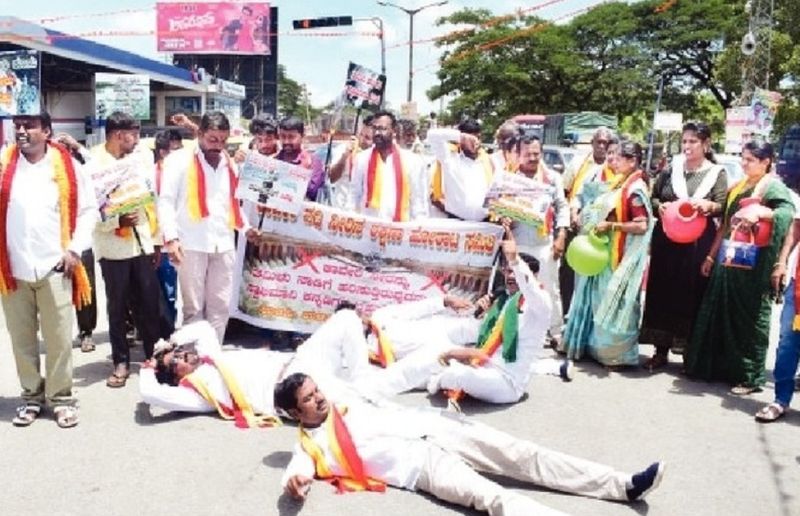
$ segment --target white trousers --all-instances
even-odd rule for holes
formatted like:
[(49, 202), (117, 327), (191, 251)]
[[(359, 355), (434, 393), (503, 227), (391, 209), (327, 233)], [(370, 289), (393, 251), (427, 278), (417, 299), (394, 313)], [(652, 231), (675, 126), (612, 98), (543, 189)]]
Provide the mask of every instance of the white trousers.
[(554, 260), (552, 253), (552, 244), (537, 246), (520, 246), (519, 250), (536, 258), (539, 262), (540, 266), (540, 270), (537, 276), (538, 280), (542, 283), (551, 300), (553, 308), (551, 314), (550, 333), (552, 337), (561, 337), (564, 324), (562, 303), (559, 282), (559, 272), (560, 260)]
[(209, 253), (186, 250), (182, 263), (177, 267), (179, 282), (183, 305), (183, 324), (188, 324), (200, 320), (207, 320), (217, 332), (219, 342), (223, 342), (225, 331), (229, 317), (229, 308), (233, 285), (233, 270), (235, 262), (235, 250), (218, 253)]
[(617, 471), (610, 467), (544, 448), (529, 441), (522, 440), (483, 424), (463, 419), (446, 423), (428, 440), (432, 445), (416, 487), (445, 500), (486, 511), (494, 515), (556, 515), (561, 513), (501, 487), (475, 473), (479, 471), (510, 478), (555, 490), (590, 497), (621, 501), (627, 500), (626, 489), (632, 475)]

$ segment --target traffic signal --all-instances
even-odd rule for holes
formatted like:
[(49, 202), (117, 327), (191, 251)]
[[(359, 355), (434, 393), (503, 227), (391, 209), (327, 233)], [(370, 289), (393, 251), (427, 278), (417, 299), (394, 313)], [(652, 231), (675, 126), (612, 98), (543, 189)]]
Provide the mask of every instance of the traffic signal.
[(353, 21), (352, 16), (339, 16), (337, 17), (328, 17), (293, 20), (293, 28), (297, 30), (339, 26), (352, 25)]

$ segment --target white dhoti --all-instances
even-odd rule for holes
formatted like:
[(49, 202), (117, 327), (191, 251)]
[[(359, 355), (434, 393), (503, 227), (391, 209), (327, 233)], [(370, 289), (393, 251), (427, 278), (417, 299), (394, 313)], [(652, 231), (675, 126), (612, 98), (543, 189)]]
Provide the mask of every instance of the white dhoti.
[(552, 307), (549, 330), (551, 337), (560, 338), (561, 336), (564, 324), (563, 313), (559, 281), (559, 274), (560, 260), (553, 259), (552, 248), (552, 242), (545, 243), (547, 244), (533, 246), (519, 245), (519, 251), (530, 255), (538, 260), (540, 269), (537, 277), (550, 297)]

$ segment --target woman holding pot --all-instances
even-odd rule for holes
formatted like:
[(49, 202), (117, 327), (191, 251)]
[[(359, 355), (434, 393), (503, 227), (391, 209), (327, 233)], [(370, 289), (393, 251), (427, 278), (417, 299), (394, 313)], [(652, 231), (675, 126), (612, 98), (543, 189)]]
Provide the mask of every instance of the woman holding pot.
[(609, 245), (609, 262), (601, 272), (594, 276), (577, 275), (575, 294), (569, 312), (564, 338), (567, 353), (570, 358), (579, 359), (588, 354), (606, 366), (637, 365), (641, 287), (653, 224), (652, 210), (643, 173), (640, 169), (642, 154), (641, 145), (630, 141), (619, 143), (614, 162), (618, 177), (607, 190), (581, 211), (581, 234), (591, 233), (607, 238)]
[[(670, 169), (660, 174), (654, 183), (651, 195), (652, 206), (658, 217), (653, 233), (644, 313), (640, 341), (655, 345), (655, 354), (643, 364), (651, 371), (666, 366), (670, 349), (677, 353), (683, 353), (709, 279), (700, 273), (700, 268), (713, 242), (717, 227), (713, 221), (721, 215), (727, 192), (727, 180), (724, 167), (716, 164), (711, 149), (711, 131), (705, 123), (686, 123), (682, 133), (682, 154), (674, 158)], [(673, 233), (682, 231), (695, 234), (677, 236)]]
[[(782, 265), (778, 256), (794, 215), (794, 208), (789, 191), (779, 178), (770, 172), (774, 156), (772, 144), (752, 141), (743, 146), (742, 161), (745, 177), (730, 190), (723, 211), (723, 221), (701, 269), (702, 274), (711, 278), (698, 314), (685, 356), (686, 371), (691, 377), (712, 381), (725, 381), (733, 386), (731, 392), (736, 395), (746, 395), (760, 390), (765, 381), (765, 361), (769, 338), (771, 307), (773, 298), (770, 277)], [(724, 261), (719, 263), (718, 254)]]

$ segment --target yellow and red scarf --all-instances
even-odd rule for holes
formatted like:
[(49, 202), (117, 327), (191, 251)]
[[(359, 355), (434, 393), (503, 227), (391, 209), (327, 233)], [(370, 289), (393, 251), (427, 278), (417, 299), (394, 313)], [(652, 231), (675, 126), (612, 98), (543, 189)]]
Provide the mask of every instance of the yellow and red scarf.
[[(437, 160), (433, 164), (433, 172), (431, 175), (431, 198), (433, 202), (440, 203), (444, 203), (445, 195), (443, 184), (443, 170), (441, 162)], [(494, 166), (489, 155), (482, 149), (480, 149), (476, 158), (482, 165), (485, 179), (487, 185), (491, 185), (494, 177)], [(460, 152), (458, 145), (451, 144), (450, 150), (455, 153)]]
[[(207, 201), (207, 192), (204, 171), (198, 154), (195, 153), (187, 175), (188, 208), (190, 217), (193, 221), (198, 222), (209, 216)], [(240, 229), (244, 226), (239, 204), (235, 197), (235, 193), (238, 181), (230, 159), (226, 157), (227, 162), (227, 166), (229, 181), (229, 200), (230, 204), (229, 225), (230, 229)]]
[[(581, 190), (583, 185), (586, 181), (589, 171), (594, 163), (592, 154), (590, 153), (585, 159), (574, 179), (567, 199), (571, 202)], [(599, 180), (602, 182), (611, 182), (615, 180), (619, 177), (606, 163), (602, 169)]]
[[(405, 168), (401, 158), (400, 151), (398, 145), (393, 145), (391, 155), (394, 172), (395, 189), (396, 195), (393, 222), (409, 221), (410, 193), (410, 184), (408, 172)], [(379, 210), (382, 204), (382, 182), (387, 179), (384, 172), (385, 164), (377, 148), (373, 148), (368, 162), (366, 207)]]
[(326, 480), (336, 487), (338, 493), (361, 491), (385, 492), (386, 482), (368, 476), (361, 458), (354, 444), (350, 433), (342, 417), (348, 411), (344, 406), (341, 411), (337, 407), (332, 405), (327, 418), (323, 424), (328, 438), (329, 445), (337, 463), (346, 474), (342, 476), (336, 476), (325, 460), (325, 454), (304, 428), (300, 425), (300, 440), (302, 448), (312, 459), (315, 465), (316, 476), (321, 479)]
[(229, 407), (221, 403), (214, 397), (206, 383), (195, 373), (185, 376), (180, 383), (194, 390), (217, 410), (218, 414), (224, 419), (234, 421), (237, 428), (270, 427), (281, 426), (281, 420), (272, 415), (256, 414), (246, 397), (241, 387), (232, 372), (221, 359), (214, 360), (208, 357), (202, 357), (201, 362), (214, 366), (220, 374), (233, 402), (233, 406)]
[[(614, 210), (616, 221), (621, 222), (628, 221), (630, 216), (629, 211), (628, 200), (637, 181), (643, 179), (643, 172), (639, 170), (627, 177), (619, 188), (619, 192), (616, 198)], [(627, 233), (620, 231), (611, 232), (611, 269), (615, 271), (623, 258)], [(614, 181), (619, 181), (619, 177)]]
[(369, 351), (369, 357), (370, 361), (385, 368), (397, 361), (396, 360), (393, 347), (387, 335), (375, 324), (370, 321), (370, 330), (376, 338), (377, 342), (377, 352)]
[[(63, 145), (48, 142), (55, 152), (54, 167), (54, 180), (57, 184), (59, 199), (61, 245), (65, 251), (73, 236), (77, 222), (78, 200), (78, 190), (76, 173), (71, 155)], [(0, 182), (0, 294), (5, 295), (16, 290), (16, 282), (12, 272), (7, 246), (7, 216), (13, 181), (20, 155), (18, 145), (10, 145), (0, 163), (4, 165)], [(78, 309), (91, 304), (91, 287), (88, 276), (83, 265), (80, 261), (73, 271), (72, 281), (73, 285), (73, 303)]]

